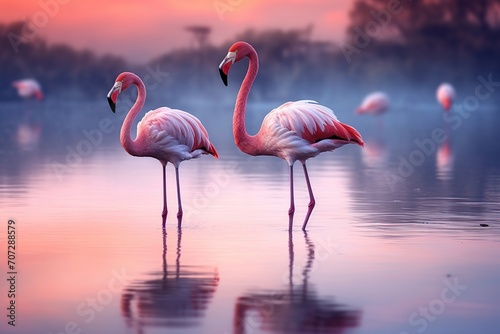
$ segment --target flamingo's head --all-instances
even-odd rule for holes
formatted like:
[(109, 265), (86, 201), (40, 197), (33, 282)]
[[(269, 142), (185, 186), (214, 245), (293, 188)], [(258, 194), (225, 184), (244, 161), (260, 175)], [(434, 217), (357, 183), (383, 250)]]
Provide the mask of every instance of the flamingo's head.
[(116, 81), (115, 83), (109, 92), (107, 96), (107, 99), (109, 104), (112, 111), (115, 112), (116, 107), (116, 103), (118, 96), (122, 90), (123, 86), (123, 82), (121, 81)]
[(113, 112), (115, 112), (116, 106), (116, 102), (119, 94), (126, 89), (132, 84), (134, 83), (134, 80), (140, 80), (136, 75), (130, 72), (123, 72), (116, 78), (115, 83), (109, 92), (107, 96), (108, 102)]
[(219, 66), (219, 72), (221, 76), (223, 82), (227, 87), (227, 78), (230, 68), (233, 63), (237, 62), (242, 59), (246, 56), (250, 54), (257, 54), (251, 45), (242, 41), (240, 41), (233, 44), (229, 49), (228, 53)]

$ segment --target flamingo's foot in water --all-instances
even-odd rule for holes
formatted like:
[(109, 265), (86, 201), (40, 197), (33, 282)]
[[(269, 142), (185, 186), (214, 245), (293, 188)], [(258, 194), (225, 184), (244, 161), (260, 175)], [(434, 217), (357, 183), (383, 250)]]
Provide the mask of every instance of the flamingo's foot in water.
[(308, 206), (308, 210), (305, 218), (304, 221), (302, 228), (302, 229), (305, 233), (306, 226), (310, 217), (311, 214), (315, 206), (315, 200), (313, 199), (312, 198)]

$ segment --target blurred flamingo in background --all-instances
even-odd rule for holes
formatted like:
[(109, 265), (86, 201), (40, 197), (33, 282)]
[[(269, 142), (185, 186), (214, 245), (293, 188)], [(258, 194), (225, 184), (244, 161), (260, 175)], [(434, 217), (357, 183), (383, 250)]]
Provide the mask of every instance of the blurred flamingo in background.
[(455, 90), (451, 84), (447, 83), (442, 83), (438, 88), (436, 94), (437, 99), (440, 104), (441, 104), (445, 111), (449, 111), (455, 99), (456, 95)]
[(16, 88), (19, 96), (26, 99), (35, 98), (41, 101), (44, 97), (42, 91), (41, 86), (37, 80), (33, 79), (22, 79), (12, 83), (12, 86)]
[(380, 115), (384, 113), (389, 109), (390, 103), (389, 97), (385, 93), (381, 92), (373, 92), (375, 93), (368, 94), (363, 100), (360, 106), (355, 110), (356, 114), (361, 114)]
[[(367, 95), (362, 101), (360, 106), (356, 108), (355, 113), (359, 115), (370, 115), (379, 116), (385, 113), (389, 109), (390, 105), (390, 101), (388, 95), (382, 92), (374, 92)], [(377, 123), (379, 135), (383, 132), (383, 124), (381, 118), (378, 118)]]
[(227, 55), (220, 64), (219, 69), (222, 80), (227, 86), (227, 75), (232, 64), (245, 58), (249, 57), (249, 66), (245, 77), (240, 88), (236, 101), (233, 118), (233, 132), (236, 145), (243, 152), (253, 156), (260, 155), (276, 156), (287, 161), (289, 165), (290, 175), (290, 191), (289, 230), (292, 230), (293, 216), (295, 209), (293, 187), (293, 165), (297, 159), (302, 163), (304, 173), (309, 193), (310, 200), (307, 213), (301, 229), (305, 230), (308, 220), (315, 205), (315, 201), (306, 167), (306, 160), (326, 151), (332, 151), (346, 144), (356, 144), (363, 146), (363, 140), (357, 130), (350, 126), (339, 122), (332, 110), (311, 100), (304, 100), (293, 102), (288, 102), (271, 111), (264, 119), (258, 133), (252, 136), (246, 132), (245, 121), (246, 104), (249, 93), (258, 71), (258, 56), (254, 48), (248, 43), (240, 41), (231, 46)]
[(158, 159), (163, 167), (163, 199), (164, 205), (162, 214), (164, 226), (167, 213), (166, 188), (166, 166), (169, 161), (174, 165), (176, 173), (178, 208), (177, 219), (180, 227), (183, 213), (180, 194), (179, 173), (179, 166), (182, 161), (196, 158), (203, 154), (210, 154), (218, 159), (218, 153), (209, 139), (207, 131), (196, 117), (184, 111), (162, 107), (148, 112), (138, 124), (136, 140), (131, 138), (130, 131), (134, 120), (144, 106), (146, 95), (145, 85), (138, 76), (130, 72), (124, 72), (119, 75), (107, 96), (111, 109), (115, 112), (117, 98), (119, 94), (131, 85), (135, 85), (139, 91), (137, 99), (124, 120), (120, 134), (121, 144), (128, 153), (134, 156), (146, 156)]

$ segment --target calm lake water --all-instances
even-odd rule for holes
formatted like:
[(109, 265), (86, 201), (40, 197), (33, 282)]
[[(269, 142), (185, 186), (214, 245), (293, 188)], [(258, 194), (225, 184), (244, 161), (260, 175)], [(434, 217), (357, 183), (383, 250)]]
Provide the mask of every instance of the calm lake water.
[[(358, 128), (367, 143), (365, 149), (351, 145), (308, 161), (308, 168), (317, 203), (305, 234), (300, 229), (309, 199), (300, 164), (295, 165), (296, 208), (294, 230), (288, 234), (288, 167), (284, 161), (271, 157), (248, 157), (238, 151), (232, 142), (231, 105), (204, 114), (200, 107), (184, 108), (201, 118), (221, 156), (219, 161), (208, 156), (181, 164), (181, 183), (185, 217), (181, 230), (177, 229), (174, 169), (167, 168), (169, 214), (164, 232), (161, 227), (162, 192), (160, 163), (152, 159), (130, 157), (117, 142), (121, 114), (113, 115), (104, 101), (71, 105), (47, 102), (43, 106), (15, 103), (2, 105), (1, 111), (13, 115), (1, 126), (0, 197), (0, 285), (1, 333), (223, 333), (356, 333), (379, 334), (446, 333), (498, 333), (500, 326), (500, 131), (500, 109), (492, 104), (481, 105), (466, 118), (456, 112), (445, 122), (438, 104), (430, 103), (397, 105), (380, 119), (354, 116), (352, 105), (333, 108), (341, 120)], [(8, 298), (7, 233), (9, 219), (16, 223), (15, 298)], [(256, 131), (263, 116), (277, 104), (256, 107), (248, 131)], [(14, 299), (16, 310), (15, 328), (8, 325), (7, 308)]]

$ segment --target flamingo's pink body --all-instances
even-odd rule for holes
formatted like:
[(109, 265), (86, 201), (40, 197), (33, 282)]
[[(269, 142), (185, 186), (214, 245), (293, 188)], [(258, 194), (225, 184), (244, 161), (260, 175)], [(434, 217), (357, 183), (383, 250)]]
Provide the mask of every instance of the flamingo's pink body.
[(385, 93), (381, 92), (375, 92), (366, 96), (363, 100), (361, 104), (356, 110), (356, 114), (364, 114), (379, 115), (385, 113), (388, 109), (390, 105), (389, 98)]
[(456, 97), (456, 95), (455, 90), (451, 84), (447, 83), (442, 83), (438, 88), (436, 92), (436, 97), (438, 101), (443, 107), (445, 111), (449, 111)]
[(235, 142), (240, 150), (250, 155), (268, 155), (280, 157), (288, 162), (290, 169), (290, 190), (289, 229), (292, 229), (293, 216), (295, 209), (293, 191), (293, 164), (298, 160), (302, 163), (310, 198), (309, 207), (302, 228), (305, 229), (315, 202), (306, 167), (306, 160), (326, 151), (331, 151), (347, 144), (353, 143), (363, 146), (364, 144), (360, 134), (353, 127), (339, 122), (332, 110), (311, 100), (304, 100), (293, 102), (288, 102), (271, 111), (264, 119), (259, 132), (254, 136), (247, 134), (245, 126), (245, 115), (247, 98), (258, 71), (258, 55), (252, 46), (245, 42), (237, 42), (229, 49), (229, 53), (219, 66), (220, 73), (225, 84), (227, 84), (227, 75), (231, 65), (245, 57), (249, 57), (249, 67), (238, 94), (233, 117), (233, 131)]
[(39, 83), (34, 79), (22, 79), (24, 80), (19, 80), (12, 83), (12, 86), (16, 88), (19, 96), (26, 99), (33, 98), (35, 98), (39, 100), (43, 100), (43, 95), (41, 87)]
[(179, 179), (179, 164), (183, 161), (198, 157), (203, 154), (211, 154), (218, 159), (218, 153), (209, 139), (207, 131), (201, 123), (195, 116), (180, 110), (163, 107), (147, 112), (137, 126), (137, 139), (131, 139), (130, 131), (134, 120), (143, 108), (146, 96), (146, 92), (144, 84), (138, 76), (129, 72), (123, 72), (117, 78), (113, 87), (108, 94), (108, 100), (114, 113), (118, 94), (133, 84), (138, 90), (137, 100), (128, 113), (121, 128), (120, 137), (121, 144), (128, 153), (134, 156), (144, 156), (156, 158), (163, 164), (163, 188), (164, 202), (163, 217), (165, 218), (167, 213), (166, 192), (166, 166), (169, 162), (174, 165), (176, 172), (178, 204), (179, 210), (177, 215), (180, 225), (183, 213), (181, 203)]

